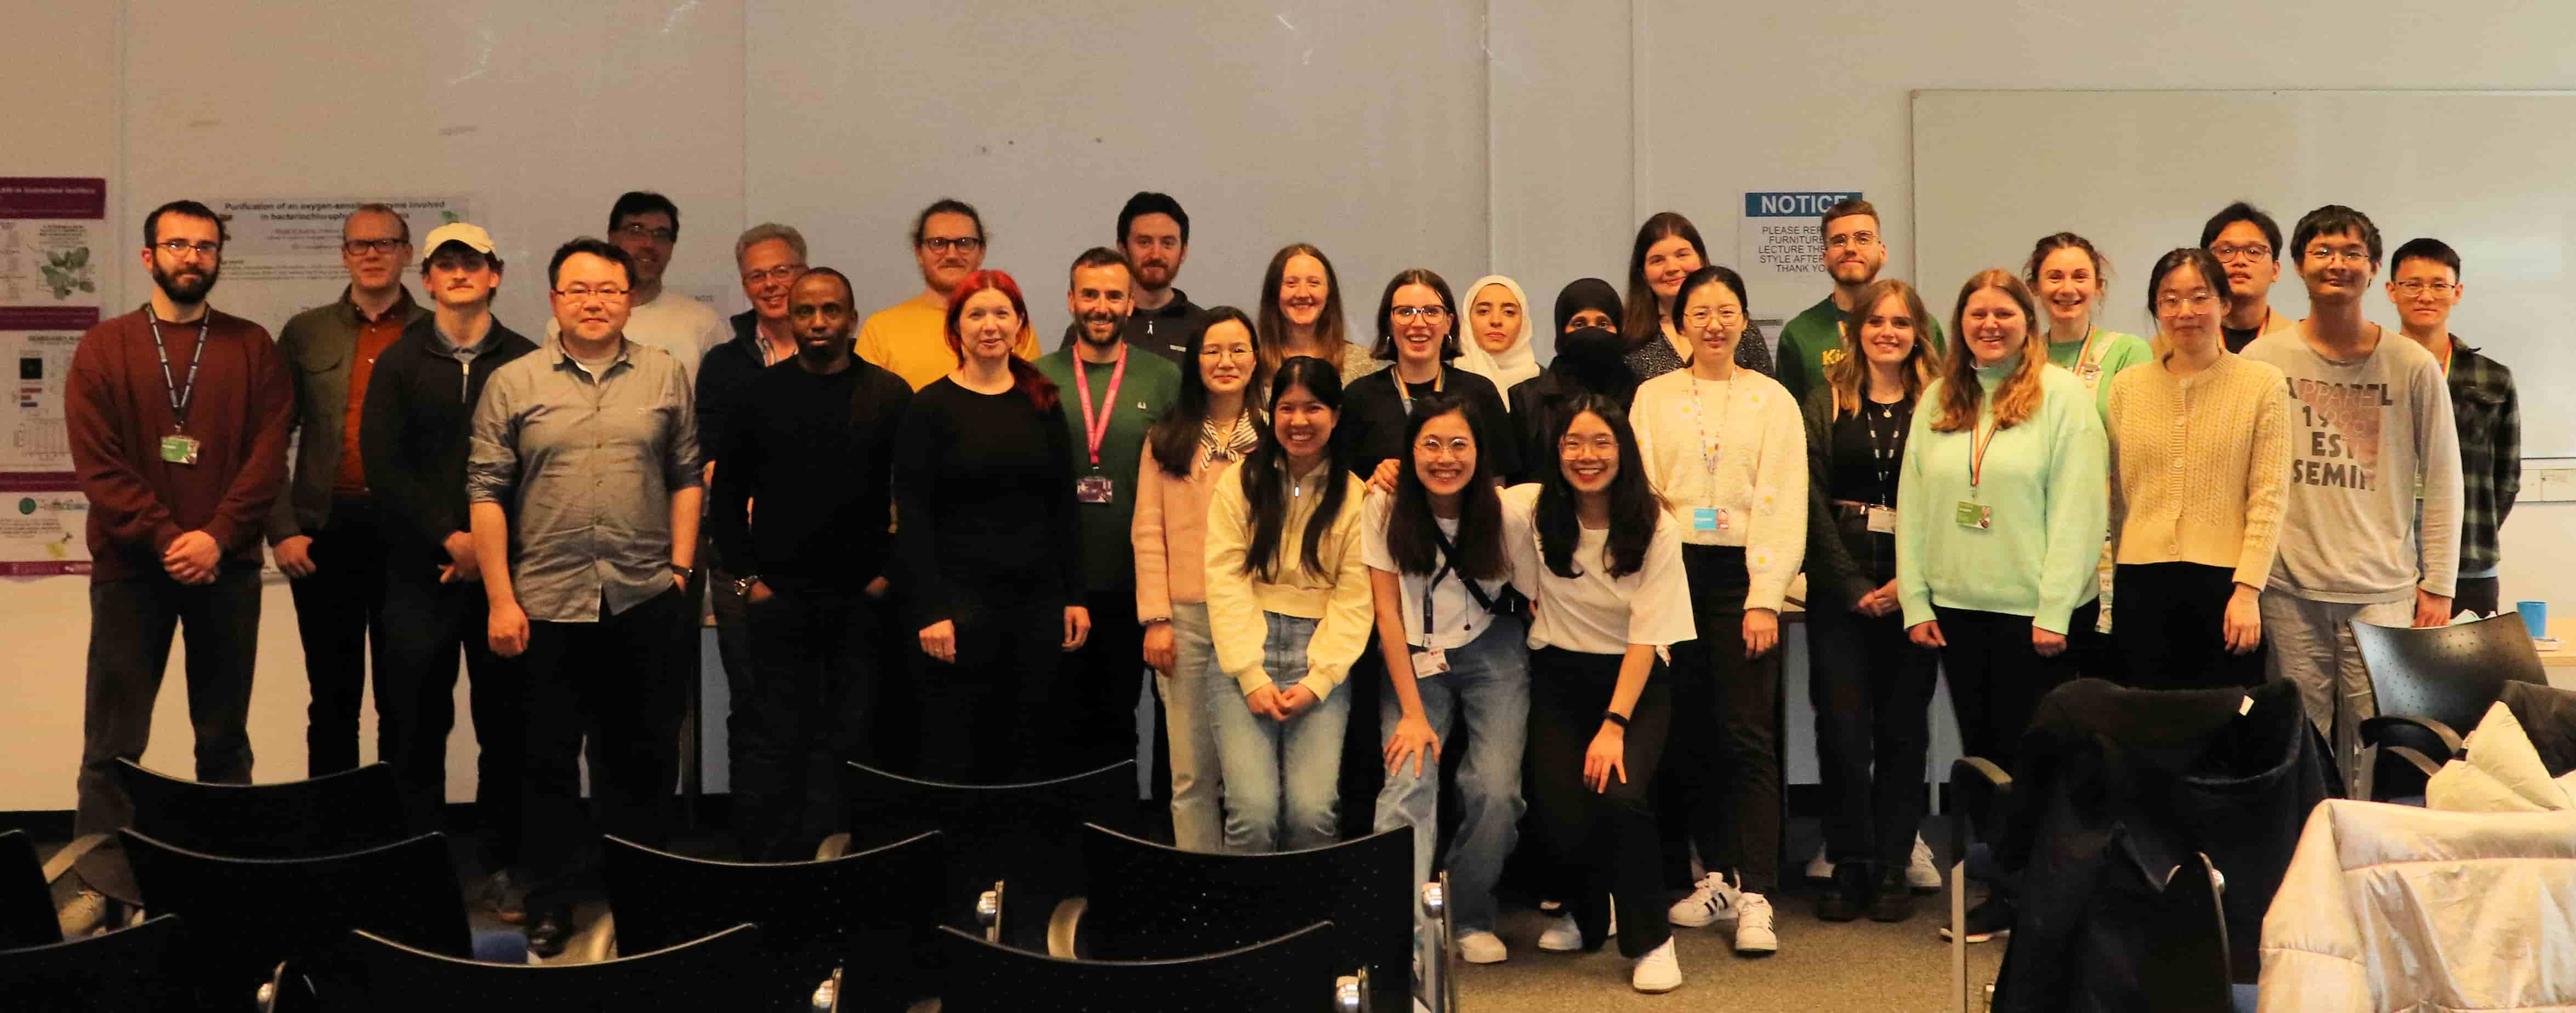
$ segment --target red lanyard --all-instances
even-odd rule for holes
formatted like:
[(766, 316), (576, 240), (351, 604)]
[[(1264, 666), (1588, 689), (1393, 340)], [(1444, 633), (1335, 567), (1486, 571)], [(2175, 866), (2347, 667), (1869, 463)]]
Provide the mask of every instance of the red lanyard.
[(1094, 470), (1100, 466), (1100, 452), (1105, 440), (1128, 358), (1128, 346), (1121, 340), (1117, 360), (1096, 419), (1087, 378), (1088, 364), (1076, 356), (1073, 371), (1083, 414), (1089, 458)]

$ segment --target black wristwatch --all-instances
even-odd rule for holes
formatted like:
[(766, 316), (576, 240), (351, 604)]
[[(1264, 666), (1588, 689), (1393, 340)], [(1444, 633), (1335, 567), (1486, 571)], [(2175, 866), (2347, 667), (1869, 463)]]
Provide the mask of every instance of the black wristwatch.
[(1614, 711), (1605, 709), (1602, 715), (1603, 719), (1624, 729), (1629, 726), (1629, 718)]
[(732, 582), (734, 591), (739, 596), (747, 597), (752, 586), (760, 581), (759, 575), (748, 575), (736, 579)]

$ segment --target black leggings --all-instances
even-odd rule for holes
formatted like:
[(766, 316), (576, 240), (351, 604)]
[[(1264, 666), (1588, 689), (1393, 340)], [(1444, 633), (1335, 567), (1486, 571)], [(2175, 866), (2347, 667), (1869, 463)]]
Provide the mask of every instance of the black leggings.
[(2232, 654), (2225, 647), (2224, 613), (2236, 586), (2233, 569), (2186, 562), (2150, 564), (2121, 564), (2114, 571), (2115, 624), (2113, 638), (2125, 666), (2120, 681), (2131, 687), (2146, 689), (2195, 689), (2257, 686), (2265, 681), (2266, 644), (2244, 655)]
[(1584, 759), (1615, 689), (1623, 656), (1573, 652), (1550, 647), (1533, 651), (1524, 787), (1541, 844), (1556, 868), (1551, 892), (1567, 898), (1588, 946), (1597, 947), (1606, 936), (1609, 911), (1603, 900), (1606, 892), (1615, 902), (1621, 923), (1620, 950), (1626, 957), (1641, 957), (1669, 939), (1670, 931), (1657, 874), (1658, 840), (1647, 796), (1664, 748), (1671, 714), (1665, 669), (1657, 663), (1632, 711), (1625, 735), (1625, 782), (1613, 775), (1606, 792), (1594, 793), (1583, 781)]
[[(1989, 759), (2008, 773), (2016, 773), (2017, 746), (2040, 700), (2052, 689), (2079, 676), (2071, 634), (2069, 650), (2054, 657), (2042, 657), (2033, 649), (2031, 616), (1935, 607), (1935, 616), (1947, 645), (1940, 653), (1950, 686), (1965, 755)], [(2073, 611), (2069, 629), (2090, 631), (2098, 617), (2098, 602), (2088, 602)]]

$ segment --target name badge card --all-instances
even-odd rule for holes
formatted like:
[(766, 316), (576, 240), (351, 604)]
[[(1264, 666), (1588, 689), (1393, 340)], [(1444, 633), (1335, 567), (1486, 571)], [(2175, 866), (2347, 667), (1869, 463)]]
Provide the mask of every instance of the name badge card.
[(1083, 476), (1077, 480), (1075, 491), (1078, 502), (1089, 504), (1107, 504), (1112, 502), (1114, 486), (1111, 479), (1104, 475)]
[(1957, 503), (1955, 513), (1955, 519), (1959, 526), (1983, 530), (1992, 528), (1992, 507), (1964, 500)]
[(1871, 533), (1894, 534), (1896, 530), (1896, 511), (1891, 508), (1873, 505), (1867, 507), (1865, 512), (1867, 529)]

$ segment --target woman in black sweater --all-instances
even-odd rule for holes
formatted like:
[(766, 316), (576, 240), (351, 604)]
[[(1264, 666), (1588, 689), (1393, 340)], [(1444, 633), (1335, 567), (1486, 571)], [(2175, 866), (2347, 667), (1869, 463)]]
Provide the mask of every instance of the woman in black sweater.
[(1462, 352), (1457, 333), (1459, 317), (1450, 288), (1437, 273), (1418, 268), (1400, 272), (1387, 284), (1377, 316), (1381, 332), (1373, 357), (1394, 362), (1393, 367), (1348, 382), (1339, 426), (1353, 471), (1378, 491), (1393, 492), (1402, 462), (1412, 454), (1405, 442), (1412, 399), (1436, 390), (1465, 400), (1478, 445), (1496, 450), (1488, 472), (1508, 476), (1519, 468), (1519, 441), (1509, 438), (1508, 414), (1498, 389), (1484, 377), (1449, 366)]
[(1060, 755), (1059, 655), (1078, 648), (1087, 637), (1070, 441), (1055, 386), (1010, 351), (1027, 318), (1025, 301), (1009, 274), (980, 270), (959, 283), (947, 307), (946, 338), (962, 364), (914, 395), (896, 446), (893, 467), (901, 574), (920, 645), (918, 688), (923, 709), (921, 768), (931, 778), (963, 783), (1010, 783), (1068, 773), (1046, 765)]

